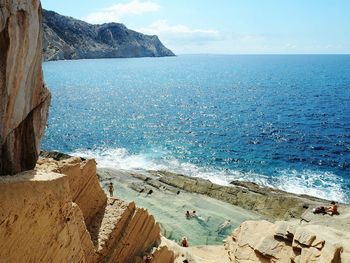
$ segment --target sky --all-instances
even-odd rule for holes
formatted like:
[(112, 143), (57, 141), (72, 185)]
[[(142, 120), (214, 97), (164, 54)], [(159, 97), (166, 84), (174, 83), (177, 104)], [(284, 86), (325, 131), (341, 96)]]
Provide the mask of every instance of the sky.
[(158, 35), (162, 43), (177, 54), (306, 54), (350, 54), (350, 0), (209, 0), (59, 0), (42, 0), (43, 8), (95, 24), (99, 24), (107, 22), (117, 22), (125, 24), (129, 28), (149, 35)]

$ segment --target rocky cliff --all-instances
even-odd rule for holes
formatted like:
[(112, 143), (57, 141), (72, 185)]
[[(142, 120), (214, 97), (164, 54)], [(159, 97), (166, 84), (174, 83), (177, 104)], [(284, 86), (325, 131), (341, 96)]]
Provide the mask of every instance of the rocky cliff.
[(137, 208), (134, 203), (125, 202), (114, 197), (108, 199), (100, 187), (97, 176), (95, 161), (91, 160), (83, 161), (79, 158), (71, 158), (61, 161), (56, 161), (52, 159), (40, 159), (34, 171), (24, 172), (15, 176), (0, 177), (0, 254), (1, 262), (9, 263), (34, 262), (123, 262), (137, 263), (142, 262), (142, 258), (146, 253), (154, 252), (155, 256), (171, 262), (173, 255), (171, 251), (163, 249), (157, 251), (157, 247), (160, 243), (160, 227), (146, 210)]
[(0, 216), (0, 261), (5, 263), (38, 262), (121, 262), (141, 262), (144, 255), (154, 250), (163, 258), (171, 260), (173, 253), (164, 249), (158, 252), (156, 248), (160, 242), (160, 227), (146, 210), (136, 208), (135, 204), (122, 201), (114, 197), (107, 198), (100, 186), (96, 173), (96, 163), (92, 160), (82, 160), (78, 158), (70, 158), (60, 161), (52, 159), (42, 159), (37, 162), (39, 151), (39, 143), (45, 128), (50, 100), (50, 93), (44, 86), (41, 66), (42, 56), (42, 35), (41, 8), (39, 0), (0, 1), (0, 176)]
[(94, 25), (69, 17), (63, 16), (51, 11), (43, 11), (44, 43), (44, 60), (75, 59), (100, 58), (118, 58), (141, 57), (151, 57), (174, 56), (173, 52), (166, 48), (160, 41), (157, 36), (151, 36), (142, 34), (128, 29), (123, 24), (115, 23), (111, 23), (100, 25)]
[[(65, 174), (68, 180), (69, 188), (72, 201), (76, 205), (75, 209), (78, 216), (76, 220), (80, 234), (80, 242), (87, 262), (141, 262), (142, 257), (160, 244), (160, 228), (158, 223), (156, 223), (154, 217), (148, 214), (146, 210), (137, 208), (134, 203), (130, 203), (119, 199), (115, 197), (107, 198), (100, 186), (96, 173), (96, 162), (93, 160), (82, 160), (76, 157), (71, 157), (58, 161), (48, 158), (39, 159), (36, 170), (46, 173), (58, 173)], [(171, 258), (172, 253), (168, 251), (164, 257)]]
[(38, 157), (40, 140), (43, 134), (46, 123), (48, 111), (48, 107), (50, 103), (50, 94), (44, 85), (41, 66), (42, 54), (41, 6), (39, 0), (28, 1), (20, 0), (15, 0), (11, 1), (1, 1), (0, 10), (0, 175), (15, 174), (25, 170), (33, 169)]

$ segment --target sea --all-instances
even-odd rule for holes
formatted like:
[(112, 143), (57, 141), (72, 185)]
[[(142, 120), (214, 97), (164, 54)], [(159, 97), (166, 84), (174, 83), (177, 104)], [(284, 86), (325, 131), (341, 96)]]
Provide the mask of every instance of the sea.
[(43, 65), (45, 81), (53, 95), (48, 124), (41, 148), (97, 159), (98, 166), (140, 172), (151, 170), (162, 170), (208, 179), (215, 183), (226, 185), (235, 180), (249, 181), (298, 194), (306, 194), (350, 204), (350, 55), (180, 55), (175, 57), (83, 60), (46, 62)]

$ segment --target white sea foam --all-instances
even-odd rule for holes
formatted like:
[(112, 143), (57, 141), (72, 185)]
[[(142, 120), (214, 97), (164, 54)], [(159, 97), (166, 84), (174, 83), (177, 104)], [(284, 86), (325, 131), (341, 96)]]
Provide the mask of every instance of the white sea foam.
[(274, 177), (269, 177), (265, 175), (257, 174), (250, 176), (243, 176), (244, 180), (252, 181), (259, 184), (275, 188), (297, 194), (303, 194), (340, 202), (349, 203), (349, 198), (342, 187), (343, 183), (342, 184), (343, 179), (333, 173), (320, 171), (306, 170), (299, 171), (290, 169), (286, 169), (278, 172), (278, 175)]
[(236, 180), (255, 182), (260, 185), (276, 188), (289, 192), (297, 194), (305, 194), (331, 200), (342, 202), (349, 203), (349, 198), (342, 188), (343, 183), (343, 179), (333, 173), (308, 170), (304, 170), (300, 171), (288, 169), (278, 171), (277, 175), (273, 176), (269, 176), (251, 172), (244, 172), (229, 170), (223, 170), (206, 167), (202, 167), (186, 162), (181, 161), (173, 157), (166, 152), (155, 149), (148, 153), (130, 154), (125, 148), (107, 149), (100, 148), (93, 150), (75, 150), (72, 155), (96, 159), (98, 167), (103, 168), (108, 168), (131, 171), (145, 171), (149, 170), (156, 171), (168, 171), (185, 175), (207, 179), (217, 184), (224, 185), (228, 185), (231, 181)]

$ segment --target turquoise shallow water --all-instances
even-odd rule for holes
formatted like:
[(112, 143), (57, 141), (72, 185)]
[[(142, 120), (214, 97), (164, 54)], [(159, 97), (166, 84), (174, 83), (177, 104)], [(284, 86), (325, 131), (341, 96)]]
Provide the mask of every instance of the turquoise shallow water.
[[(130, 186), (133, 180), (131, 176), (126, 174), (122, 175), (120, 171), (109, 171), (108, 176), (100, 174), (101, 185), (108, 195), (108, 185), (111, 180), (114, 185), (114, 194), (123, 200), (134, 201), (138, 207), (146, 208), (155, 218), (160, 224), (163, 236), (164, 236), (179, 243), (184, 235), (188, 238), (191, 246), (196, 245), (213, 245), (222, 244), (223, 240), (236, 228), (244, 221), (261, 219), (261, 217), (254, 213), (221, 201), (210, 198), (203, 195), (188, 193), (182, 191), (178, 194), (168, 191), (160, 190), (156, 190), (150, 195), (132, 190)], [(195, 210), (198, 217), (187, 219), (185, 215), (186, 211), (191, 211)], [(218, 231), (218, 226), (226, 220), (231, 220), (230, 224), (222, 230)], [(115, 178), (110, 180), (110, 177)]]
[(235, 179), (252, 181), (297, 193), (304, 193), (345, 202), (350, 201), (350, 56), (320, 56), (316, 55), (284, 56), (239, 56), (187, 55), (167, 58), (110, 59), (48, 62), (44, 64), (45, 79), (53, 94), (53, 98), (48, 127), (43, 143), (43, 148), (97, 158), (99, 166), (130, 170), (168, 170), (193, 176), (199, 176), (223, 184)]

